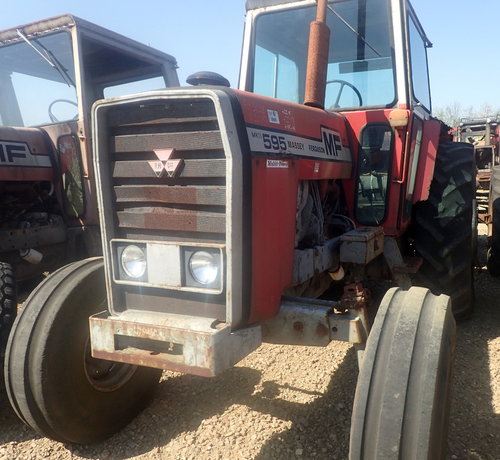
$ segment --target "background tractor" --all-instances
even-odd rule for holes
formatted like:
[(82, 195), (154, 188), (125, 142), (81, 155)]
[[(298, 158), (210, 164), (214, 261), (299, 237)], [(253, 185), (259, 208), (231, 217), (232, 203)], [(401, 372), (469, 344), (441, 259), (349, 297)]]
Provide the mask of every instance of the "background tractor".
[(176, 61), (170, 56), (76, 17), (65, 15), (35, 22), (0, 32), (0, 354), (3, 355), (9, 331), (17, 310), (16, 282), (36, 278), (73, 260), (101, 254), (94, 175), (92, 163), (90, 125), (90, 108), (95, 100), (132, 91), (137, 88), (148, 89), (177, 85)]
[[(228, 89), (225, 78), (204, 72), (189, 77), (190, 87), (163, 90), (97, 102), (93, 110), (93, 141), (103, 257), (78, 261), (53, 273), (31, 294), (10, 335), (6, 360), (6, 384), (10, 400), (19, 417), (40, 433), (62, 442), (87, 443), (108, 437), (129, 422), (146, 404), (164, 368), (204, 376), (216, 376), (256, 349), (263, 340), (278, 343), (325, 346), (332, 340), (350, 341), (357, 348), (360, 368), (352, 418), (350, 458), (441, 458), (446, 446), (447, 411), (455, 338), (454, 316), (467, 316), (472, 309), (473, 207), (475, 176), (472, 144), (449, 142), (446, 126), (432, 118), (426, 52), (431, 45), (408, 0), (366, 0), (324, 1), (248, 0), (239, 89)], [(379, 303), (370, 301), (369, 280), (387, 280), (394, 284)]]
[(500, 204), (497, 200), (500, 196), (500, 115), (487, 117), (463, 119), (456, 129), (455, 137), (458, 141), (471, 143), (474, 147), (474, 154), (477, 171), (477, 190), (476, 195), (478, 219), (488, 225), (489, 242), (487, 267), (490, 273), (495, 276), (500, 276)]

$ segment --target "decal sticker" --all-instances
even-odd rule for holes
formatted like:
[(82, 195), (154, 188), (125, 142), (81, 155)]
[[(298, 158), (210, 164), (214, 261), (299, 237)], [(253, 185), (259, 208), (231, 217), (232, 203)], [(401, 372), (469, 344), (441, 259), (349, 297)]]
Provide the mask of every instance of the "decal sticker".
[(308, 138), (263, 128), (247, 126), (247, 131), (251, 150), (254, 152), (267, 153), (285, 154), (324, 159), (329, 160), (347, 162), (351, 161), (351, 154), (350, 149), (342, 144), (341, 137), (339, 133), (324, 127), (321, 128), (321, 139), (315, 139)]
[(0, 166), (22, 166), (38, 168), (52, 168), (50, 157), (47, 155), (36, 155), (32, 154), (27, 143), (4, 141), (0, 141)]
[(267, 168), (279, 168), (286, 169), (289, 167), (287, 162), (288, 161), (267, 159), (267, 165), (266, 163)]
[(292, 111), (288, 109), (284, 108), (283, 108), (281, 112), (281, 123), (283, 127), (284, 130), (291, 131), (295, 131), (295, 124), (294, 115)]
[(280, 124), (280, 121), (278, 112), (274, 110), (267, 109), (268, 119), (270, 123), (276, 124)]

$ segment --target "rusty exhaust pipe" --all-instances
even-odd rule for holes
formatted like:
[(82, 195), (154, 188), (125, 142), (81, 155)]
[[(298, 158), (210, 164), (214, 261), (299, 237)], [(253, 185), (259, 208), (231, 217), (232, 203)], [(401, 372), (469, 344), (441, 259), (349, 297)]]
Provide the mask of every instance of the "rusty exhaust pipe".
[(317, 0), (317, 11), (316, 20), (310, 23), (310, 29), (305, 91), (304, 105), (320, 108), (324, 109), (324, 103), (326, 87), (326, 82), (329, 48), (330, 30), (326, 23), (327, 4), (327, 0)]

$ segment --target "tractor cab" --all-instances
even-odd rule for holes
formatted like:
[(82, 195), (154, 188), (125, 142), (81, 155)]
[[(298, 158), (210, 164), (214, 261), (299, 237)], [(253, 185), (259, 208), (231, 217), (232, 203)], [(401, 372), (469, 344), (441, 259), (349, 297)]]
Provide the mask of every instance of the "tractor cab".
[[(351, 217), (360, 225), (383, 226), (386, 234), (402, 234), (410, 224), (412, 204), (425, 198), (433, 171), (425, 168), (425, 158), (419, 154), (422, 141), (432, 142), (433, 158), (437, 148), (436, 140), (439, 136), (439, 123), (430, 121), (431, 105), (427, 58), (427, 50), (431, 45), (409, 1), (393, 0), (343, 0), (327, 2), (325, 22), (330, 30), (329, 37), (320, 46), (319, 54), (326, 55), (324, 83), (315, 86), (324, 86), (324, 96), (318, 105), (331, 113), (343, 113), (354, 145), (350, 147), (357, 166), (353, 181), (344, 184)], [(308, 55), (315, 54), (305, 37), (309, 35), (309, 26), (316, 16), (316, 1), (248, 0), (246, 28), (239, 87), (247, 91), (300, 104), (306, 99)]]
[[(355, 111), (371, 109), (392, 108), (414, 109), (423, 117), (428, 117), (431, 107), (427, 60), (427, 48), (432, 46), (408, 1), (392, 0), (342, 0), (329, 2), (327, 8), (326, 23), (331, 31), (329, 43), (324, 109), (336, 111)], [(309, 25), (316, 17), (316, 1), (248, 0), (247, 5), (247, 17), (243, 61), (240, 78), (241, 89), (292, 102), (300, 103), (304, 101), (308, 47), (308, 42), (302, 38), (309, 34)]]
[(98, 99), (151, 89), (157, 89), (178, 84), (175, 58), (74, 16), (64, 15), (24, 25), (0, 32), (0, 126), (31, 127), (82, 119), (89, 114), (92, 103)]
[[(0, 156), (0, 180), (5, 181), (3, 193), (9, 193), (13, 182), (28, 182), (42, 181), (55, 184), (62, 181), (62, 199), (66, 222), (78, 225), (79, 218), (89, 224), (97, 224), (97, 213), (94, 196), (91, 150), (90, 115), (92, 105), (97, 99), (178, 85), (175, 59), (171, 56), (101, 27), (71, 15), (63, 15), (0, 31), (0, 139), (6, 154)], [(55, 174), (56, 169), (60, 171), (61, 177)]]

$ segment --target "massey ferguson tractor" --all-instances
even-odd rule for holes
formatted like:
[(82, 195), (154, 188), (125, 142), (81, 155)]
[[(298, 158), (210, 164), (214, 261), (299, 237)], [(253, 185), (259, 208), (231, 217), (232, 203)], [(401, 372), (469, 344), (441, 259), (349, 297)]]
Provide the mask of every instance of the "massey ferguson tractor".
[(470, 142), (474, 147), (474, 153), (477, 171), (477, 190), (476, 195), (479, 220), (487, 224), (489, 237), (487, 266), (490, 273), (495, 276), (500, 276), (500, 200), (497, 200), (500, 196), (500, 115), (480, 118), (463, 119), (457, 128), (455, 137), (462, 142)]
[(175, 60), (170, 56), (73, 16), (65, 15), (44, 20), (0, 32), (0, 355), (3, 355), (8, 334), (16, 313), (16, 282), (35, 278), (74, 260), (102, 253), (96, 204), (96, 191), (91, 152), (90, 113), (93, 102), (107, 95), (122, 94), (133, 84), (148, 89), (178, 85)]
[[(263, 342), (324, 346), (334, 339), (354, 343), (361, 363), (351, 423), (350, 459), (440, 458), (444, 455), (455, 332), (454, 316), (467, 316), (472, 309), (473, 199), (475, 182), (472, 144), (449, 142), (441, 121), (432, 118), (426, 52), (430, 44), (408, 0), (363, 0), (321, 1), (248, 0), (239, 90), (227, 88), (225, 78), (205, 72), (190, 76), (191, 87), (163, 90), (97, 102), (93, 109), (93, 143), (103, 257), (78, 261), (54, 272), (30, 295), (10, 334), (6, 358), (6, 385), (12, 405), (21, 419), (40, 433), (61, 442), (90, 443), (106, 438), (127, 424), (147, 403), (164, 369), (215, 377), (255, 350)], [(370, 301), (367, 279), (394, 282), (379, 305)]]

